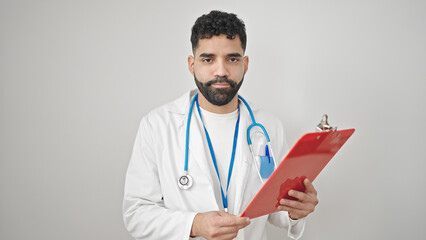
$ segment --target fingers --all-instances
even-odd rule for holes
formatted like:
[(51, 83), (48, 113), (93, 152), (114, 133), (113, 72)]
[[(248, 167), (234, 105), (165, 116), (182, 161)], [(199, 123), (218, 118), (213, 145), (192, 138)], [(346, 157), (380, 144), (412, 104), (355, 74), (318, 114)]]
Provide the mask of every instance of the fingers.
[(250, 219), (246, 217), (241, 217), (230, 215), (229, 216), (223, 217), (219, 225), (221, 227), (230, 227), (234, 226), (239, 227), (241, 228), (246, 226), (249, 225), (250, 221)]
[(241, 217), (234, 215), (232, 215), (223, 211), (219, 211), (218, 214), (219, 215), (222, 217), (219, 226), (246, 226), (250, 223), (250, 219), (246, 217)]
[[(286, 199), (281, 199), (280, 201), (281, 207), (286, 207), (286, 209), (298, 210), (306, 211), (312, 213), (310, 212), (314, 212), (316, 204), (310, 203), (311, 202), (305, 203), (303, 203), (299, 201), (295, 201)], [(286, 211), (288, 210), (284, 210)]]
[(216, 232), (212, 233), (212, 237), (218, 237), (218, 239), (234, 239), (237, 235), (239, 230), (246, 227), (250, 222), (249, 218), (241, 217), (231, 215), (227, 214), (230, 216), (222, 217), (222, 221), (220, 225), (216, 230)]
[(304, 181), (304, 184), (306, 188), (306, 191), (304, 192), (300, 192), (295, 190), (291, 190), (288, 192), (289, 196), (293, 197), (297, 199), (301, 202), (309, 202), (315, 204), (313, 205), (317, 205), (318, 203), (317, 196), (317, 192), (310, 181), (306, 178)]
[(293, 220), (294, 219), (299, 219), (307, 216), (310, 212), (308, 211), (298, 209), (290, 208), (292, 207), (283, 206), (279, 206), (278, 209), (282, 211), (287, 211)]
[(302, 202), (307, 201), (310, 197), (309, 195), (303, 192), (296, 191), (294, 190), (290, 190), (288, 194), (289, 194), (289, 196), (296, 198), (300, 201)]
[(313, 212), (314, 212), (315, 206), (314, 204), (310, 203), (303, 203), (299, 201), (295, 201), (286, 199), (281, 199), (280, 202), (281, 205), (276, 208), (279, 210), (288, 212), (292, 219), (297, 219), (305, 217), (309, 214)]
[(306, 189), (306, 193), (312, 193), (316, 195), (317, 193), (317, 192), (313, 185), (307, 177), (304, 181), (304, 184)]
[(313, 212), (318, 202), (317, 196), (317, 192), (307, 177), (304, 181), (304, 184), (306, 188), (306, 192), (301, 192), (294, 190), (289, 190), (288, 195), (297, 199), (298, 200), (281, 199), (280, 202), (279, 210), (286, 211), (290, 214), (292, 218), (298, 219), (304, 217)]
[(250, 224), (250, 219), (246, 217), (241, 217), (229, 214), (225, 212), (222, 211), (218, 212), (213, 212), (205, 213), (204, 216), (207, 216), (206, 222), (203, 225), (203, 230), (200, 235), (208, 239), (232, 239), (236, 237), (239, 230), (245, 227)]
[(283, 206), (290, 207), (294, 209), (304, 209), (306, 208), (304, 203), (297, 201), (290, 200), (286, 199), (281, 199), (280, 201), (280, 205)]
[(238, 233), (236, 232), (237, 233), (232, 233), (221, 235), (220, 238), (222, 240), (231, 240), (236, 238)]
[(232, 233), (238, 233), (239, 230), (243, 228), (244, 227), (237, 226), (233, 226), (231, 227), (220, 227), (218, 230), (218, 234), (224, 235)]

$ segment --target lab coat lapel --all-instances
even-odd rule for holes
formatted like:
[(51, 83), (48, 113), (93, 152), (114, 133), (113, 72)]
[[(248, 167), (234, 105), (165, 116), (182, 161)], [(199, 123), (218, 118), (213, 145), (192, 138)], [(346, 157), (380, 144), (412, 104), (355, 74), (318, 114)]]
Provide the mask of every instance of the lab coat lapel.
[(248, 174), (251, 166), (251, 154), (247, 142), (247, 129), (251, 123), (251, 119), (249, 115), (248, 111), (244, 104), (240, 101), (240, 127), (238, 137), (238, 143), (236, 155), (237, 155), (237, 160), (234, 172), (235, 176), (236, 192), (235, 198), (234, 213), (239, 215), (241, 205), (243, 200), (246, 186)]
[[(205, 177), (205, 180), (198, 179), (194, 179), (194, 185), (202, 181), (207, 181), (214, 189), (213, 181), (209, 167), (208, 161), (211, 161), (209, 157), (209, 150), (205, 147), (204, 132), (201, 120), (200, 121), (195, 105), (191, 114), (191, 118), (189, 138), (188, 157), (188, 174), (194, 176), (194, 172), (197, 168), (192, 165), (196, 164), (201, 169), (202, 173), (196, 175)], [(196, 92), (196, 90), (191, 90), (193, 91), (187, 93), (182, 97), (175, 102), (170, 105), (169, 110), (176, 113), (181, 114), (182, 117), (180, 125), (180, 137), (184, 143), (183, 147), (185, 146), (187, 122), (188, 118), (188, 114), (192, 97)], [(214, 191), (206, 191), (202, 194), (211, 194), (211, 196), (203, 196), (207, 199), (215, 199)], [(216, 205), (211, 209), (219, 209), (218, 201), (212, 201), (208, 203)]]
[(205, 135), (203, 126), (201, 121), (199, 118), (196, 108), (194, 107), (192, 114), (191, 123), (190, 135), (189, 144), (189, 161), (195, 161), (207, 178), (210, 184), (213, 186), (212, 178), (211, 173), (209, 166), (208, 161), (211, 161), (209, 153), (209, 149), (205, 147)]
[[(213, 180), (210, 168), (212, 166), (208, 163), (212, 161), (209, 149), (206, 142), (206, 138), (204, 128), (202, 123), (199, 117), (197, 109), (194, 107), (191, 120), (191, 124), (189, 146), (189, 160), (197, 164), (201, 170), (203, 176), (207, 180), (211, 187), (211, 189), (215, 189), (215, 185), (213, 184)], [(216, 199), (215, 191), (207, 191), (207, 189), (204, 189), (204, 194), (208, 194), (212, 196), (202, 196), (207, 199), (216, 200), (208, 202), (214, 204), (214, 208), (212, 205), (212, 210), (220, 210), (219, 203), (222, 199)]]

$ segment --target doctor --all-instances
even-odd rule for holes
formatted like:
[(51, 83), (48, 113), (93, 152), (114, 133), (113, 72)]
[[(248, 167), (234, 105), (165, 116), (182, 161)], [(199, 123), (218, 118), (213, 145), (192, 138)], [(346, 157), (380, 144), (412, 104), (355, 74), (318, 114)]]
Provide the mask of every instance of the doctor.
[[(261, 187), (262, 183), (247, 143), (247, 129), (252, 122), (250, 108), (257, 122), (262, 123), (269, 134), (271, 145), (277, 160), (282, 160), (287, 150), (283, 128), (279, 120), (251, 103), (245, 104), (237, 95), (248, 68), (249, 58), (245, 56), (246, 40), (245, 25), (236, 15), (217, 11), (213, 11), (198, 18), (192, 29), (191, 41), (194, 55), (188, 57), (188, 66), (199, 91), (190, 91), (175, 101), (153, 110), (141, 120), (127, 172), (123, 205), (123, 215), (126, 228), (135, 239), (251, 239), (255, 240), (266, 239), (266, 222), (285, 228), (288, 236), (294, 239), (299, 239), (304, 229), (305, 217), (313, 211), (318, 202), (315, 189), (307, 178), (304, 183), (307, 190), (303, 192), (290, 191), (289, 195), (299, 199), (294, 201), (281, 199), (279, 208), (279, 212), (253, 219), (239, 217)], [(264, 135), (257, 129), (253, 128), (250, 132), (256, 154), (265, 154), (264, 145), (266, 141)]]

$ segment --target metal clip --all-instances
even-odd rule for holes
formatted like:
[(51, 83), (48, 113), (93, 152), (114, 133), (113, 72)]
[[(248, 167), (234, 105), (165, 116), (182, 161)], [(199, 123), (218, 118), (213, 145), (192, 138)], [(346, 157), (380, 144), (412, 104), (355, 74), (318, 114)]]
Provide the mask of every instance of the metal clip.
[(316, 130), (319, 131), (330, 131), (337, 130), (337, 127), (331, 127), (328, 122), (328, 115), (326, 114), (324, 114), (320, 122), (316, 127)]

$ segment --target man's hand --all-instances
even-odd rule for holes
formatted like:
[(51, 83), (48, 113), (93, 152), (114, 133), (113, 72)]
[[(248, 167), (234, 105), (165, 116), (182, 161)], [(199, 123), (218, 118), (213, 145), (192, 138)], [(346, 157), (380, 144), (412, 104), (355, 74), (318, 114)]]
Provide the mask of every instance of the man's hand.
[(288, 195), (295, 198), (299, 200), (280, 199), (280, 206), (278, 206), (278, 210), (287, 211), (292, 219), (299, 219), (305, 217), (314, 211), (315, 207), (318, 203), (317, 192), (307, 177), (304, 181), (304, 184), (306, 188), (306, 192), (301, 192), (293, 190), (289, 191)]
[(191, 237), (201, 236), (207, 239), (218, 240), (230, 240), (235, 238), (239, 230), (249, 225), (250, 223), (250, 219), (246, 217), (240, 217), (229, 214), (223, 211), (213, 211), (215, 212), (198, 213), (195, 217), (192, 226), (191, 233)]

